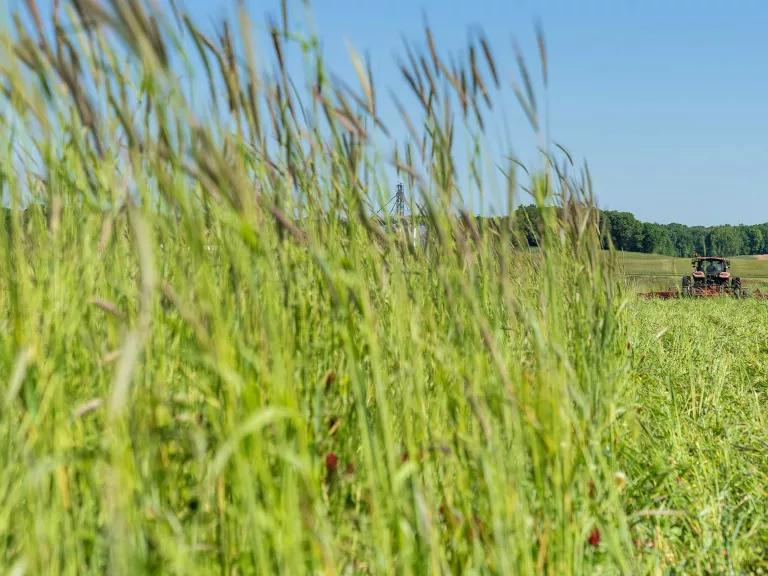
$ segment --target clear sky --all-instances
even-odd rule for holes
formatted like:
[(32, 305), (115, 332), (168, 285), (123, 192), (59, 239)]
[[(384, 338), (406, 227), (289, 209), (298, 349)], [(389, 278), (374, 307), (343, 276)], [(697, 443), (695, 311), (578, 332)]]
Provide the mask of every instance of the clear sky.
[[(402, 52), (402, 36), (420, 42), (425, 14), (444, 52), (463, 50), (470, 27), (483, 28), (494, 46), (496, 56), (507, 73), (513, 71), (513, 38), (530, 55), (535, 54), (534, 21), (540, 20), (546, 36), (550, 63), (551, 134), (577, 157), (589, 161), (599, 202), (603, 208), (629, 210), (642, 220), (696, 224), (768, 222), (768, 1), (750, 0), (462, 0), (314, 0), (312, 8), (329, 66), (352, 80), (355, 76), (347, 54), (347, 42), (370, 54), (378, 84), (401, 86), (394, 57)], [(232, 0), (185, 0), (180, 3), (211, 29), (234, 5)], [(244, 0), (257, 21), (280, 10), (278, 0)], [(525, 147), (530, 133), (519, 115), (512, 115), (512, 138)], [(516, 109), (511, 97), (505, 108)]]
[[(395, 76), (394, 55), (401, 52), (401, 35), (420, 40), (424, 12), (444, 50), (462, 50), (469, 26), (483, 27), (495, 46), (497, 58), (510, 60), (505, 68), (512, 70), (512, 38), (533, 54), (533, 22), (540, 18), (546, 35), (551, 66), (551, 128), (553, 137), (591, 165), (599, 201), (604, 207), (632, 211), (641, 219), (663, 222), (677, 221), (690, 224), (749, 223), (768, 221), (768, 2), (757, 0), (543, 0), (538, 2), (521, 0), (315, 0), (313, 10), (331, 66), (350, 70), (344, 40), (371, 54), (378, 77)], [(188, 7), (202, 16), (214, 18), (225, 0), (185, 0)], [(251, 3), (252, 10), (268, 10), (261, 1)]]

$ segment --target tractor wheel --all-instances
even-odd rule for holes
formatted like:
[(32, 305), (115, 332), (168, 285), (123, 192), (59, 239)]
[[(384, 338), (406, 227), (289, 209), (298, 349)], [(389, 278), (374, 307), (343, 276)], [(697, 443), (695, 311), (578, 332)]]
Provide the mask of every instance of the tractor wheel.
[(739, 298), (742, 296), (742, 292), (741, 279), (738, 277), (732, 279), (731, 284), (731, 291), (734, 297)]
[(685, 297), (689, 297), (692, 295), (691, 282), (691, 278), (688, 276), (682, 276), (682, 295)]

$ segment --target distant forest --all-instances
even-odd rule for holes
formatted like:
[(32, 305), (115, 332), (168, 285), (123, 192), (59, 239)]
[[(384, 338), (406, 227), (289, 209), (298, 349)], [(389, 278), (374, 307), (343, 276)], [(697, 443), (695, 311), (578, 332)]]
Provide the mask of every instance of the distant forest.
[(603, 211), (606, 234), (610, 236), (613, 246), (620, 250), (688, 257), (694, 254), (728, 256), (761, 254), (768, 253), (768, 223), (746, 225), (688, 226), (676, 223), (666, 224), (649, 223), (638, 221), (630, 212)]
[[(605, 236), (605, 247), (610, 241), (616, 249), (635, 252), (660, 254), (672, 256), (688, 257), (694, 254), (728, 256), (762, 254), (768, 253), (768, 223), (748, 225), (688, 226), (676, 223), (662, 224), (642, 222), (629, 212), (611, 211), (601, 211), (601, 220)], [(539, 219), (537, 206), (525, 205), (517, 208), (515, 218), (525, 235), (529, 245), (535, 246)]]

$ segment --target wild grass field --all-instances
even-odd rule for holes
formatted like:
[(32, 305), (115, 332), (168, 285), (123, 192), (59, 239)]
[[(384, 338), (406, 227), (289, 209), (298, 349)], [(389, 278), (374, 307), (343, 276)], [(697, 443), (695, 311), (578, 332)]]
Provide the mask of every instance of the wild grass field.
[[(478, 229), (458, 194), (456, 133), (470, 143), (479, 180), (487, 153), (484, 127), (497, 86), (507, 77), (482, 36), (472, 36), (462, 58), (443, 56), (428, 29), (403, 62), (403, 76), (418, 108), (403, 115), (404, 143), (376, 115), (385, 93), (362, 57), (351, 51), (360, 86), (340, 86), (327, 71), (316, 41), (289, 26), (286, 5), (265, 36), (272, 55), (253, 51), (252, 25), (245, 16), (210, 37), (182, 14), (152, 14), (141, 2), (64, 1), (50, 30), (33, 1), (2, 42), (3, 123), (0, 185), (9, 205), (0, 229), (0, 446), (0, 565), (9, 574), (743, 574), (768, 573), (766, 393), (767, 304), (759, 300), (641, 301), (625, 283), (619, 255), (603, 253), (590, 177), (557, 153), (542, 131), (540, 90), (547, 86), (547, 54), (540, 34), (538, 67), (518, 66), (518, 97), (546, 153), (529, 181), (510, 164), (498, 188), (512, 200), (524, 186), (545, 210), (537, 255), (522, 252), (512, 229)], [(373, 216), (395, 168), (422, 204), (426, 241), (413, 243), (408, 220)], [(213, 110), (206, 116), (190, 104), (174, 70), (186, 63), (207, 79)], [(304, 58), (306, 77), (290, 76), (287, 55)]]

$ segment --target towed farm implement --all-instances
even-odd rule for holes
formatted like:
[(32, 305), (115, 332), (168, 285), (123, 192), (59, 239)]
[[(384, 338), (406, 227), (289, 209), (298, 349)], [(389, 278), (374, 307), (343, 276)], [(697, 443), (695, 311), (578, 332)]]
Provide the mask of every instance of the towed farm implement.
[(764, 294), (758, 289), (754, 290), (751, 294), (743, 289), (741, 277), (732, 277), (730, 270), (730, 261), (725, 258), (711, 256), (709, 257), (694, 257), (691, 261), (692, 269), (690, 274), (682, 277), (681, 285), (679, 290), (671, 290), (642, 293), (640, 296), (645, 298), (670, 299), (691, 297), (700, 298), (722, 296), (730, 296), (736, 298), (743, 298), (750, 297), (764, 299), (768, 299), (768, 293)]

